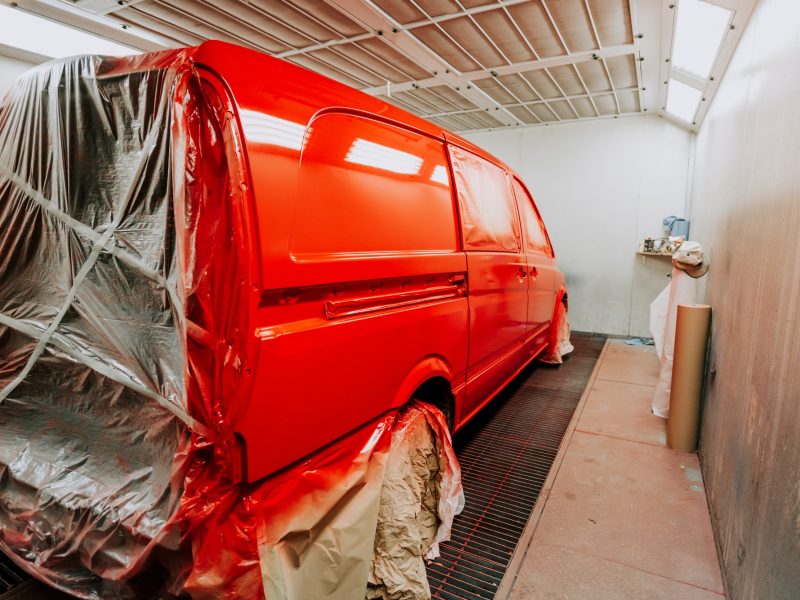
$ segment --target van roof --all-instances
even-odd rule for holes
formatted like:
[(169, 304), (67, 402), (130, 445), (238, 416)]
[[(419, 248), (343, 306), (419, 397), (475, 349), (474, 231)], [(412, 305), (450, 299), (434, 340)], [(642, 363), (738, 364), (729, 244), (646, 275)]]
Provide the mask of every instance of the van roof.
[[(314, 115), (323, 110), (338, 109), (363, 112), (390, 120), (432, 136), (461, 146), (496, 163), (506, 166), (502, 161), (460, 136), (377, 97), (367, 94), (303, 67), (263, 53), (226, 42), (212, 40), (195, 47), (168, 50), (127, 57), (110, 59), (101, 67), (103, 76), (152, 69), (167, 68), (177, 60), (191, 58), (197, 65), (208, 69), (220, 77), (227, 86), (239, 110), (263, 111), (281, 98), (284, 112), (289, 107), (291, 120), (299, 124), (307, 125)], [(298, 100), (292, 103), (292, 96)]]

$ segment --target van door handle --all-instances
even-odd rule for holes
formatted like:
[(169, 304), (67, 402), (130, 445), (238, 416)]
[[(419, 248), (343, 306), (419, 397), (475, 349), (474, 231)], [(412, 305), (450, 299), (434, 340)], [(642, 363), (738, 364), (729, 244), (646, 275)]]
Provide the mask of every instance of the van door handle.
[(466, 276), (463, 274), (456, 274), (448, 278), (447, 282), (452, 285), (459, 285), (463, 284), (466, 280)]
[(526, 277), (528, 273), (527, 272), (524, 267), (519, 267), (518, 272), (518, 276), (521, 281)]
[(536, 267), (532, 267), (529, 273), (530, 275), (534, 280), (537, 276), (538, 278), (538, 271)]

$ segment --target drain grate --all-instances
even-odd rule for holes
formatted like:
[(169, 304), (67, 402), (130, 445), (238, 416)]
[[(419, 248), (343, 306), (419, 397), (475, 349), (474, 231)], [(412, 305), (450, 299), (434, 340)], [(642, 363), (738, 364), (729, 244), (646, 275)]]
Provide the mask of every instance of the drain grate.
[(22, 582), (30, 577), (25, 573), (9, 558), (0, 551), (0, 596)]
[(475, 600), (492, 599), (504, 575), (558, 451), (559, 446), (605, 342), (606, 337), (587, 334), (573, 334), (572, 340), (575, 350), (561, 367), (533, 365), (524, 372), (469, 425), (454, 440), (461, 468), (467, 502), (463, 513), (455, 519), (451, 541), (441, 546), (442, 556), (428, 566), (428, 578), (434, 598), (450, 600)]

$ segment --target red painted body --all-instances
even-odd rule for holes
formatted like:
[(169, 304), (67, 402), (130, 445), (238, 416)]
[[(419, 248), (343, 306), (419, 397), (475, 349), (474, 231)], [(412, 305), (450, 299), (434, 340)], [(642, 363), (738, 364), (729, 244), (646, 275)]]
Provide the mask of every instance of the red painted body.
[(233, 426), (244, 446), (246, 479), (252, 482), (289, 465), (408, 400), (431, 379), (446, 383), (452, 397), (453, 428), (460, 428), (552, 340), (554, 311), (564, 292), (564, 282), (539, 215), (521, 180), (505, 165), (463, 139), (380, 100), (286, 62), (220, 42), (207, 42), (198, 48), (193, 58), (207, 82), (206, 93), (217, 93), (228, 108), (242, 163), (239, 167), (248, 195), (240, 230), (233, 231), (254, 254), (248, 260), (250, 300), (246, 309), (250, 329), (241, 338), (253, 363), (240, 366), (249, 375), (248, 400)]

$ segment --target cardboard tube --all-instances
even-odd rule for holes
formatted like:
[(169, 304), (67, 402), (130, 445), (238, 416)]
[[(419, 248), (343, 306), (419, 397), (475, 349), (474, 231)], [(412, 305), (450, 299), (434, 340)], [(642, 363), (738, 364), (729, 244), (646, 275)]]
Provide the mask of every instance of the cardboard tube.
[(669, 411), (667, 426), (667, 446), (680, 451), (693, 452), (697, 450), (700, 404), (704, 379), (706, 355), (711, 315), (710, 305), (692, 304), (679, 304), (677, 308), (677, 316)]

